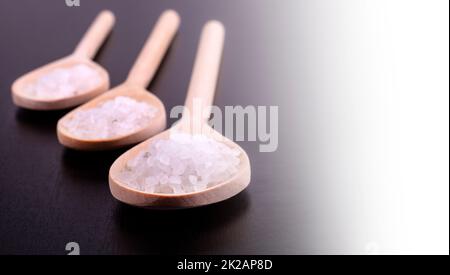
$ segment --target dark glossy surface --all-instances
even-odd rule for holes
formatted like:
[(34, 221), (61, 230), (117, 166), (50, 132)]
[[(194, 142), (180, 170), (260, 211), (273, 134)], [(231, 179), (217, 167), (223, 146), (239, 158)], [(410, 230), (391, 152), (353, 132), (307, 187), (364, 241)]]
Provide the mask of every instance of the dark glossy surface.
[[(300, 1), (283, 1), (282, 6), (275, 6), (276, 1), (83, 1), (80, 8), (67, 8), (62, 0), (44, 1), (22, 0), (18, 1), (0, 1), (0, 221), (0, 254), (65, 254), (65, 244), (74, 240), (80, 244), (82, 254), (197, 253), (257, 254), (335, 252), (346, 247), (336, 216), (332, 215), (333, 205), (316, 186), (325, 180), (323, 169), (314, 162), (315, 150), (321, 148), (318, 131), (311, 122), (317, 103), (309, 90), (309, 50), (302, 42), (304, 21), (300, 20), (302, 11), (308, 7)], [(112, 163), (124, 150), (110, 152), (82, 153), (66, 149), (58, 144), (55, 133), (56, 121), (66, 112), (33, 112), (17, 108), (11, 103), (10, 84), (20, 75), (36, 67), (70, 53), (93, 18), (103, 8), (110, 8), (117, 15), (117, 24), (111, 36), (95, 60), (109, 71), (113, 86), (122, 82), (159, 14), (166, 8), (174, 8), (180, 13), (182, 20), (180, 31), (154, 80), (149, 87), (164, 103), (167, 110), (183, 103), (189, 80), (201, 27), (209, 19), (220, 19), (227, 28), (224, 56), (215, 102), (220, 107), (227, 105), (279, 105), (279, 148), (274, 153), (259, 153), (257, 142), (238, 142), (249, 154), (252, 167), (252, 181), (247, 190), (228, 201), (196, 209), (161, 211), (134, 208), (121, 204), (111, 196), (107, 181), (108, 169)]]

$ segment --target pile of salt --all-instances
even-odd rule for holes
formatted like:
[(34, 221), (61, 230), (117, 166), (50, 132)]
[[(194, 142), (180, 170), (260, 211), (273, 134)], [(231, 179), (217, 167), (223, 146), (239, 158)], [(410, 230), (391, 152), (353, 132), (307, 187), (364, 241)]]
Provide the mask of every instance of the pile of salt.
[(122, 96), (118, 96), (113, 99), (107, 100), (94, 108), (76, 111), (74, 115), (63, 121), (62, 126), (72, 135), (84, 139), (102, 139), (119, 137), (125, 135), (135, 132), (149, 124), (158, 111), (155, 107), (145, 102), (138, 101), (130, 97)]
[(27, 85), (24, 90), (26, 94), (34, 98), (50, 100), (65, 98), (74, 96), (85, 93), (97, 87), (101, 81), (101, 76), (96, 70), (85, 64), (78, 64), (73, 66), (64, 68), (58, 68), (50, 71), (46, 74), (39, 77), (34, 82)]
[(176, 132), (171, 132), (169, 139), (161, 139), (154, 142), (145, 150), (141, 152), (127, 163), (124, 169), (120, 174), (121, 181), (131, 188), (137, 190), (150, 193), (160, 193), (179, 194), (202, 191), (229, 179), (238, 171), (238, 166), (240, 162), (240, 151), (235, 148), (233, 149), (224, 144), (206, 136), (198, 135), (192, 135)]

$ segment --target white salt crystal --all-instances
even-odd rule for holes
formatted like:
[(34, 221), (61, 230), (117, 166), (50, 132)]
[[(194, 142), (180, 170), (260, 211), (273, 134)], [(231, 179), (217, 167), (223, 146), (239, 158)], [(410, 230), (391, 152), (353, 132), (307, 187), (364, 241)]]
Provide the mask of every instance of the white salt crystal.
[[(178, 194), (202, 191), (229, 179), (238, 171), (240, 151), (236, 148), (232, 149), (226, 145), (208, 137), (199, 135), (192, 135), (176, 132), (171, 132), (169, 139), (158, 140), (150, 144), (148, 148), (133, 158), (129, 160), (125, 168), (121, 173), (121, 180), (131, 188), (151, 193), (161, 193)], [(141, 156), (147, 155), (146, 160)], [(130, 173), (135, 173), (131, 178)]]
[(36, 79), (35, 81), (27, 85), (24, 90), (29, 96), (41, 99), (59, 99), (74, 96), (85, 93), (97, 87), (101, 81), (101, 76), (96, 70), (85, 64), (79, 64), (68, 67), (54, 69)]
[(189, 175), (188, 177), (189, 181), (192, 185), (195, 185), (197, 182), (197, 177), (193, 175)]
[(167, 175), (168, 174), (162, 174), (161, 176), (160, 174), (159, 180), (160, 184), (164, 184), (163, 185), (168, 183), (169, 179)]
[[(102, 103), (94, 108), (76, 111), (73, 116), (63, 120), (62, 126), (72, 135), (84, 139), (103, 139), (121, 136), (135, 132), (149, 124), (158, 111), (155, 107), (145, 102), (138, 101), (130, 97), (123, 96), (119, 96)], [(137, 166), (133, 163), (129, 163), (130, 167)], [(142, 154), (137, 157), (141, 158), (146, 157)], [(143, 161), (139, 160), (136, 163)]]

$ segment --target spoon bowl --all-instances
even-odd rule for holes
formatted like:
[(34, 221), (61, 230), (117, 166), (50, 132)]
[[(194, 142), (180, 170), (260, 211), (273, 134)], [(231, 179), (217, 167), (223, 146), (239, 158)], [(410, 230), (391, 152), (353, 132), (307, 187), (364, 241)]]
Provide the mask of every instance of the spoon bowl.
[[(95, 97), (109, 89), (110, 81), (109, 76), (106, 70), (94, 61), (91, 60), (100, 46), (104, 41), (114, 25), (115, 18), (112, 12), (108, 11), (102, 11), (91, 26), (73, 53), (65, 57), (33, 70), (20, 77), (13, 83), (11, 88), (13, 101), (17, 106), (28, 109), (37, 110), (55, 110), (64, 109), (79, 105)], [(98, 85), (80, 93), (67, 97), (41, 98), (30, 95), (26, 91), (27, 87), (33, 84), (41, 77), (56, 69), (67, 68), (81, 64), (86, 65), (98, 73), (99, 79)]]
[[(17, 79), (12, 86), (12, 92), (13, 102), (18, 106), (29, 109), (36, 110), (52, 110), (63, 109), (82, 104), (83, 103), (99, 95), (108, 90), (110, 81), (109, 76), (106, 70), (98, 64), (89, 59), (75, 55), (71, 55), (43, 66), (28, 73)], [(83, 64), (95, 70), (98, 74), (100, 78), (99, 84), (88, 91), (69, 97), (63, 97), (48, 99), (35, 97), (25, 92), (27, 86), (35, 82), (37, 79), (53, 70), (60, 68), (67, 68), (78, 64)]]
[(246, 152), (238, 145), (229, 139), (224, 137), (219, 133), (208, 126), (209, 125), (203, 125), (209, 128), (208, 134), (205, 135), (232, 148), (238, 149), (240, 153), (239, 157), (240, 161), (237, 173), (227, 180), (202, 191), (180, 194), (150, 193), (144, 192), (130, 188), (123, 181), (121, 174), (128, 161), (136, 157), (142, 151), (147, 149), (154, 142), (160, 139), (168, 139), (172, 129), (163, 132), (147, 140), (132, 148), (120, 156), (113, 164), (110, 169), (109, 176), (109, 184), (112, 195), (118, 200), (127, 204), (141, 207), (182, 208), (196, 207), (215, 203), (232, 197), (239, 193), (247, 187), (250, 181), (251, 171), (249, 158)]
[[(163, 103), (154, 95), (141, 87), (124, 83), (101, 95), (72, 111), (59, 120), (57, 126), (57, 134), (59, 142), (63, 144), (67, 147), (82, 150), (94, 151), (99, 150), (113, 149), (137, 143), (166, 129), (166, 113)], [(124, 96), (132, 98), (137, 101), (146, 103), (156, 108), (157, 112), (149, 124), (139, 129), (132, 133), (108, 138), (87, 139), (72, 134), (69, 129), (65, 126), (65, 122), (72, 119), (76, 112), (90, 109), (100, 105), (106, 101), (113, 99), (119, 96)]]

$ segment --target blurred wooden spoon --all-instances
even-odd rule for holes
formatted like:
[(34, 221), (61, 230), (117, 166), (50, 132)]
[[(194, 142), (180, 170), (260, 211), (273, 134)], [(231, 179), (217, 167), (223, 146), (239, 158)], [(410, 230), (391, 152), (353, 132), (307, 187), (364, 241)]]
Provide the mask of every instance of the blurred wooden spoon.
[[(180, 21), (179, 15), (174, 10), (167, 10), (161, 15), (146, 42), (130, 72), (125, 82), (105, 93), (71, 111), (59, 120), (57, 126), (57, 133), (59, 142), (63, 145), (70, 148), (81, 150), (106, 150), (140, 142), (162, 131), (166, 128), (166, 113), (163, 103), (154, 95), (145, 89), (157, 70), (178, 28)], [(157, 109), (156, 116), (152, 118), (149, 124), (130, 133), (123, 135), (104, 138), (83, 138), (73, 134), (73, 131), (65, 126), (66, 120), (71, 120), (76, 113), (82, 111), (97, 107), (106, 101), (111, 100), (119, 96), (123, 96), (130, 97), (140, 102), (145, 102)]]
[[(15, 81), (12, 86), (12, 94), (13, 102), (18, 106), (29, 109), (36, 110), (53, 110), (62, 109), (75, 106), (83, 103), (108, 90), (110, 84), (108, 72), (98, 64), (92, 60), (99, 48), (103, 43), (110, 32), (115, 22), (114, 14), (110, 11), (105, 10), (100, 13), (90, 27), (78, 45), (73, 53), (68, 56), (38, 68), (22, 76)], [(27, 87), (33, 84), (41, 77), (56, 69), (63, 68), (69, 68), (79, 64), (84, 64), (97, 72), (100, 80), (96, 86), (87, 91), (83, 91), (68, 97), (41, 98), (33, 96), (26, 92)]]

